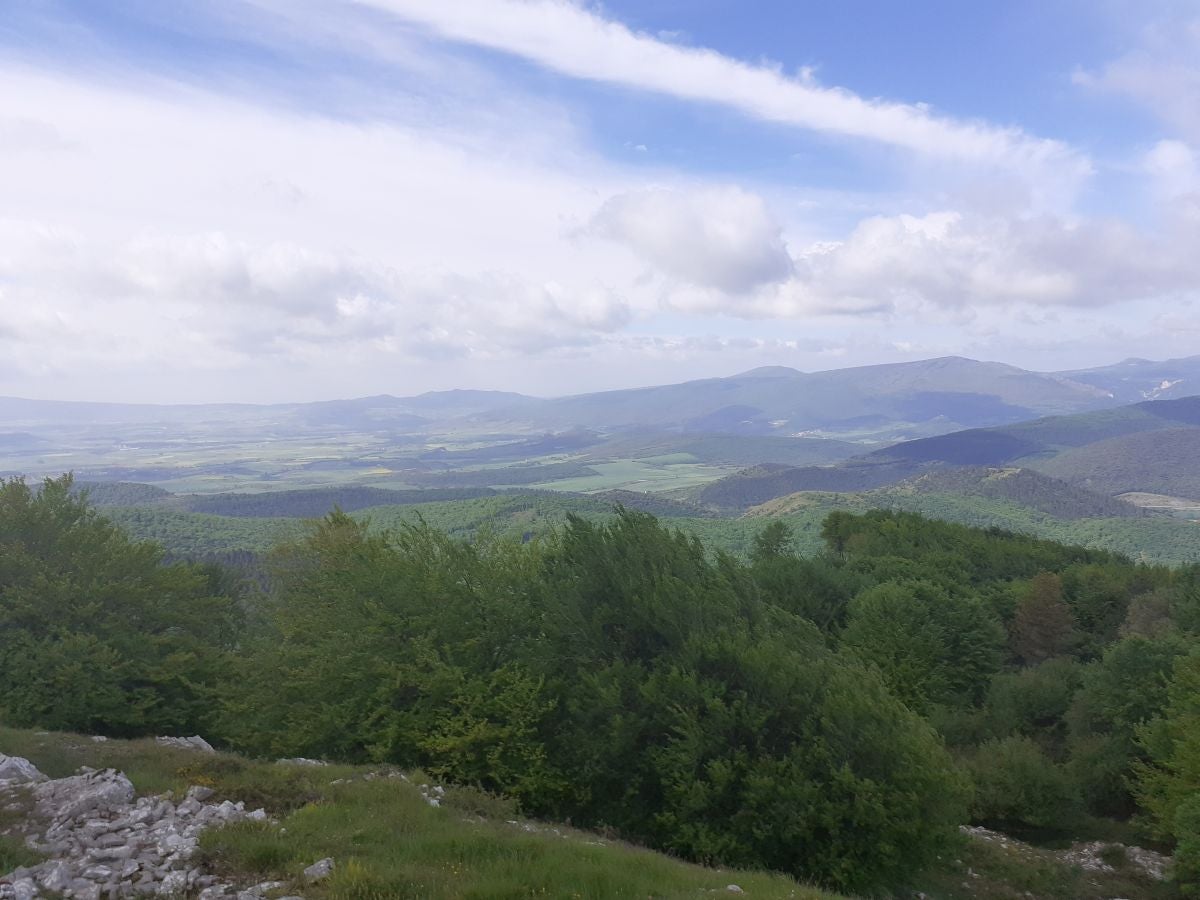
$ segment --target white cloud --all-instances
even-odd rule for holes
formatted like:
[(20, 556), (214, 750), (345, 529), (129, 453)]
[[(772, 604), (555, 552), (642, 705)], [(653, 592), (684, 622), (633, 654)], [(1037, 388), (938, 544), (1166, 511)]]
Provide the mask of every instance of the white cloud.
[(619, 194), (607, 200), (591, 220), (589, 232), (627, 246), (641, 259), (686, 282), (731, 293), (743, 293), (763, 283), (777, 282), (789, 276), (792, 266), (779, 224), (774, 220), (761, 197), (733, 186), (689, 191), (659, 188)]
[(604, 195), (623, 186), (599, 166), (581, 164), (570, 147), (562, 166), (545, 159), (537, 137), (534, 152), (524, 155), (520, 133), (537, 134), (533, 123), (514, 118), (502, 145), (423, 123), (350, 123), (252, 106), (168, 84), (144, 95), (10, 68), (1, 70), (0, 117), (31, 124), (20, 133), (60, 138), (31, 154), (27, 141), (0, 144), (0, 191), (8, 218), (0, 223), (0, 311), (16, 332), (3, 351), (11, 365), (28, 374), (156, 365), (173, 371), (231, 369), (267, 356), (319, 389), (336, 358), (366, 382), (375, 368), (437, 357), (514, 358), (589, 345), (631, 321), (632, 301), (612, 286), (627, 283), (638, 267), (603, 248), (582, 248), (568, 235)]
[(1145, 170), (1169, 197), (1176, 197), (1200, 190), (1200, 160), (1188, 144), (1177, 140), (1162, 140), (1146, 153), (1143, 164)]
[(1076, 180), (1091, 172), (1089, 160), (1062, 142), (1034, 137), (1017, 129), (935, 115), (926, 105), (866, 99), (842, 88), (821, 86), (806, 72), (792, 78), (773, 65), (751, 65), (708, 49), (683, 46), (629, 28), (565, 0), (350, 0), (352, 4), (384, 10), (409, 21), (419, 22), (445, 38), (510, 53), (569, 76), (660, 93), (687, 100), (718, 104), (755, 118), (902, 148), (930, 158), (1015, 169), (1024, 172)]
[[(239, 91), (232, 97), (140, 74), (136, 81), (73, 79), (0, 63), (0, 198), (0, 392), (147, 399), (285, 399), (464, 386), (500, 386), (553, 393), (710, 374), (704, 367), (782, 362), (808, 368), (837, 353), (865, 363), (916, 347), (953, 353), (973, 331), (1009, 349), (1048, 328), (1031, 310), (1061, 310), (1071, 324), (1145, 296), (1170, 301), (1200, 284), (1195, 255), (1200, 219), (1185, 214), (1194, 143), (1163, 141), (1143, 161), (1171, 205), (1153, 234), (1116, 221), (1030, 216), (1028, 205), (902, 202), (895, 195), (806, 193), (817, 205), (803, 205), (789, 185), (712, 183), (641, 161), (606, 164), (552, 103), (508, 96), (501, 112), (487, 105), (494, 84), (471, 87), (447, 116), (385, 102), (387, 115), (334, 117)], [(530, 11), (549, 11), (552, 19), (536, 35), (562, 37), (562, 48), (535, 52), (577, 58), (583, 77), (607, 78), (606, 49), (639, 86), (730, 105), (756, 116), (908, 147), (931, 159), (962, 158), (989, 166), (1064, 165), (1068, 180), (1080, 157), (1024, 134), (935, 116), (923, 109), (871, 101), (697, 50), (661, 43), (562, 3), (513, 5), (517, 18), (496, 33), (520, 49), (536, 30)], [(475, 0), (421, 13), (429, 23), (484, 16)], [(398, 46), (382, 29), (374, 52), (384, 57)], [(426, 29), (409, 27), (404, 40), (424, 46)], [(403, 69), (416, 80), (436, 54)]]
[(1078, 71), (1074, 77), (1076, 84), (1124, 97), (1150, 110), (1177, 134), (1200, 143), (1200, 20), (1191, 4), (1189, 15), (1183, 18), (1169, 17), (1159, 19), (1141, 30), (1135, 47), (1096, 72)]
[(1200, 284), (1200, 262), (1193, 252), (1200, 230), (1187, 228), (1149, 237), (1116, 220), (1066, 220), (1049, 216), (1021, 219), (987, 217), (958, 212), (943, 212), (920, 216), (879, 217), (865, 220), (842, 242), (807, 253), (797, 262), (798, 277), (811, 292), (831, 298), (889, 299), (896, 304), (968, 309), (992, 306), (1076, 306), (1093, 308), (1197, 289)]
[[(595, 343), (599, 336), (622, 328), (630, 319), (629, 306), (614, 293), (593, 288), (577, 291), (557, 283), (532, 283), (520, 277), (500, 273), (400, 272), (287, 244), (256, 246), (216, 233), (136, 239), (106, 247), (103, 253), (76, 246), (70, 238), (22, 222), (0, 222), (0, 235), (11, 252), (0, 273), (10, 283), (4, 297), (11, 324), (29, 348), (38, 347), (46, 363), (68, 364), (94, 360), (96, 353), (116, 354), (126, 362), (173, 362), (180, 351), (178, 335), (185, 335), (190, 351), (222, 366), (267, 354), (394, 353), (423, 358), (459, 356), (502, 357)], [(52, 304), (36, 302), (52, 292)]]
[[(602, 205), (593, 220), (591, 234), (620, 241), (653, 266), (664, 280), (663, 294), (667, 307), (689, 313), (771, 318), (907, 313), (924, 319), (968, 315), (976, 308), (998, 306), (1020, 309), (1071, 306), (1093, 308), (1196, 290), (1200, 285), (1200, 262), (1193, 249), (1200, 241), (1200, 221), (1169, 213), (1156, 233), (1142, 233), (1120, 220), (1041, 216), (1015, 217), (962, 210), (866, 217), (841, 239), (807, 243), (791, 251), (762, 199), (741, 190), (655, 190), (617, 195)], [(1161, 145), (1148, 161), (1160, 170), (1159, 177), (1181, 178), (1192, 161), (1181, 146)], [(1166, 210), (1178, 212), (1186, 207), (1175, 200)]]

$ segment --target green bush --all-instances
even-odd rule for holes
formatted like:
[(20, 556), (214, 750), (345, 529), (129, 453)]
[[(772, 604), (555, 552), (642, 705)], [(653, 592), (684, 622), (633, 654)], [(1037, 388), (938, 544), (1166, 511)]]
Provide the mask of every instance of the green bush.
[(1097, 814), (1127, 817), (1137, 809), (1129, 785), (1135, 764), (1146, 761), (1146, 754), (1137, 741), (1138, 730), (1162, 714), (1168, 699), (1167, 688), (1175, 660), (1186, 650), (1186, 642), (1178, 636), (1170, 633), (1158, 639), (1151, 639), (1138, 635), (1127, 637), (1109, 647), (1101, 659), (1085, 667), (1080, 690), (1075, 694), (1069, 714), (1071, 765), (1090, 810)]
[(1193, 649), (1186, 655), (1177, 658), (1168, 690), (1168, 701), (1162, 715), (1143, 726), (1138, 732), (1139, 744), (1148, 756), (1148, 762), (1135, 764), (1137, 794), (1143, 806), (1149, 813), (1149, 822), (1157, 836), (1177, 843), (1175, 879), (1189, 896), (1200, 894), (1200, 748), (1200, 649)]
[(981, 695), (1000, 664), (1004, 633), (991, 611), (974, 597), (959, 597), (934, 584), (922, 580), (879, 584), (851, 600), (846, 628), (841, 637), (842, 645), (879, 669), (892, 692), (912, 708), (924, 712), (933, 703), (971, 703)]
[(1082, 678), (1082, 667), (1072, 659), (1047, 660), (1039, 665), (997, 675), (990, 685), (984, 707), (984, 716), (990, 735), (997, 738), (1019, 735), (1037, 738), (1048, 749), (1058, 751), (1065, 735), (1065, 717)]
[(1019, 825), (1063, 830), (1070, 827), (1080, 812), (1080, 802), (1076, 788), (1068, 773), (1050, 759), (1032, 739), (1025, 737), (1010, 737), (986, 742), (969, 755), (966, 765), (975, 789), (970, 817), (976, 822)]
[(1186, 896), (1200, 896), (1200, 794), (1193, 794), (1176, 807), (1172, 830), (1177, 843), (1173, 861), (1172, 878)]

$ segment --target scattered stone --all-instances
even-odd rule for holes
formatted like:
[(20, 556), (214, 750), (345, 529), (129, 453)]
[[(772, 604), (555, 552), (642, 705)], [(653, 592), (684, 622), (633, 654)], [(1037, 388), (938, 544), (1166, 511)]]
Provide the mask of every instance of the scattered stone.
[(107, 742), (108, 738), (105, 736), (99, 735), (91, 736), (91, 740), (96, 743), (100, 743)]
[(428, 805), (435, 808), (440, 807), (441, 800), (444, 796), (445, 790), (442, 786), (436, 785), (432, 788), (426, 784), (422, 784), (417, 787), (421, 795)]
[(331, 858), (325, 858), (304, 869), (303, 875), (307, 881), (312, 882), (321, 880), (329, 876), (332, 872), (334, 868), (334, 860)]
[(25, 760), (3, 756), (0, 770), (12, 777), (0, 781), (0, 801), (23, 796), (31, 811), (21, 824), (27, 847), (48, 857), (45, 862), (0, 876), (0, 900), (28, 900), (49, 895), (85, 900), (116, 897), (198, 895), (208, 900), (227, 896), (234, 889), (190, 865), (202, 830), (251, 818), (266, 819), (266, 811), (247, 812), (241, 803), (204, 804), (214, 794), (208, 787), (192, 787), (178, 804), (168, 795), (136, 798), (133, 785), (124, 774), (113, 769), (98, 770), (83, 766), (76, 775), (50, 781)]
[(1115, 871), (1114, 867), (1103, 859), (1104, 851), (1114, 849), (1120, 851), (1130, 866), (1136, 868), (1146, 877), (1156, 881), (1166, 880), (1170, 858), (1156, 852), (1142, 848), (1113, 842), (1096, 841), (1077, 844), (1066, 850), (1056, 854), (1060, 860), (1090, 872), (1111, 873)]
[[(1076, 866), (1087, 872), (1110, 874), (1116, 870), (1102, 858), (1104, 851), (1114, 849), (1122, 852), (1130, 867), (1137, 869), (1146, 878), (1156, 881), (1166, 881), (1171, 857), (1144, 848), (1112, 842), (1096, 841), (1076, 844), (1068, 849), (1054, 852), (1053, 856), (1065, 864)], [(959, 826), (962, 832), (976, 839), (995, 844), (1006, 849), (1034, 850), (1030, 846), (1001, 833), (977, 826)]]
[(293, 758), (281, 758), (277, 760), (277, 764), (284, 764), (310, 766), (328, 766), (327, 762), (320, 760), (301, 757)]
[(216, 753), (215, 749), (204, 739), (198, 735), (187, 737), (160, 736), (155, 738), (156, 743), (161, 746), (207, 753)]
[(726, 892), (737, 894), (741, 894), (745, 892), (739, 885), (735, 884), (730, 884), (725, 887)]

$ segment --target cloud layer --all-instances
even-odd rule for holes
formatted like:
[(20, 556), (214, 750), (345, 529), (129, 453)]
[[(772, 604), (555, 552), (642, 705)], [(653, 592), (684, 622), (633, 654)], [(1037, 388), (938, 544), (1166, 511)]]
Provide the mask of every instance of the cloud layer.
[[(216, 84), (145, 66), (76, 71), (67, 60), (41, 64), (0, 59), (0, 311), (0, 394), (119, 392), (131, 399), (222, 399), (282, 399), (461, 386), (497, 386), (554, 393), (664, 380), (779, 362), (807, 368), (949, 353), (988, 354), (1053, 368), (1103, 361), (1097, 354), (1162, 355), (1184, 352), (1200, 286), (1200, 158), (1192, 113), (1162, 95), (1189, 91), (1200, 65), (1188, 49), (1198, 33), (1143, 31), (1140, 45), (1077, 81), (1078, 89), (1150, 104), (1162, 131), (1130, 144), (1108, 172), (1085, 149), (1008, 126), (946, 116), (909, 101), (869, 99), (780, 69), (639, 33), (584, 6), (559, 0), (364, 0), (280, 5), (274, 0), (229, 0), (218, 24), (331, 83), (319, 107), (285, 95), (292, 85)], [(886, 185), (849, 194), (828, 189), (818, 176), (713, 175), (640, 151), (618, 159), (598, 145), (567, 87), (582, 80), (722, 110), (722, 127), (753, 130), (748, 118), (831, 137), (831, 155), (853, 145), (890, 148)], [(544, 96), (507, 83), (497, 50), (569, 85)], [(1100, 213), (1088, 199), (1104, 192), (1108, 178), (1138, 197), (1135, 205)], [(1076, 355), (1056, 360), (1048, 337), (1070, 334)], [(1049, 207), (1031, 199), (1060, 187), (1063, 202)], [(341, 21), (333, 33), (314, 28), (332, 15)], [(365, 75), (345, 61), (361, 52)]]

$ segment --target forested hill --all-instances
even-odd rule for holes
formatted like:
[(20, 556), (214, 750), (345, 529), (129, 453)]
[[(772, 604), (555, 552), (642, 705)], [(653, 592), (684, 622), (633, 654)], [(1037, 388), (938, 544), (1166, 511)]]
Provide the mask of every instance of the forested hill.
[(1141, 491), (1184, 497), (1200, 498), (1200, 396), (1145, 402), (1113, 411), (1045, 419), (998, 428), (969, 431), (901, 444), (872, 454), (872, 459), (940, 465), (1004, 465), (1031, 468), (1074, 485), (1110, 495)]
[[(834, 465), (799, 467), (755, 467), (705, 485), (695, 493), (697, 501), (718, 507), (743, 508), (797, 491), (861, 491), (892, 485), (917, 476), (958, 468), (999, 467), (1035, 470), (1073, 487), (1111, 496), (1135, 491), (1194, 498), (1200, 495), (1200, 396), (1145, 402), (1114, 410), (1046, 418), (1009, 426), (973, 429), (899, 443)], [(1047, 481), (1040, 488), (1043, 493), (1051, 488)]]
[[(382, 534), (336, 512), (277, 549), (267, 594), (243, 587), (216, 566), (164, 565), (159, 548), (133, 542), (87, 506), (63, 479), (35, 491), (17, 480), (0, 486), (0, 716), (7, 724), (122, 736), (201, 733), (217, 744), (270, 758), (304, 757), (401, 765), (510, 796), (528, 815), (594, 826), (695, 861), (767, 867), (850, 893), (896, 895), (964, 882), (961, 824), (978, 824), (1067, 844), (1093, 839), (1153, 840), (1174, 853), (1177, 888), (1200, 888), (1200, 820), (1191, 813), (1200, 789), (1194, 738), (1200, 728), (1200, 568), (1135, 565), (1118, 555), (892, 512), (833, 513), (823, 521), (823, 553), (799, 557), (784, 522), (763, 523), (744, 562), (719, 554), (646, 514), (627, 510), (601, 522), (571, 517), (563, 530), (538, 541), (460, 540), (423, 523)], [(1067, 868), (1024, 871), (1010, 858), (1001, 896), (1020, 896), (1032, 886), (1075, 900), (1097, 896)], [(1132, 866), (1110, 896), (1172, 896)]]
[(918, 476), (879, 492), (880, 496), (905, 494), (941, 494), (1011, 501), (1032, 510), (1036, 510), (1061, 519), (1108, 518), (1146, 518), (1146, 511), (1127, 502), (1070, 484), (1029, 469), (1013, 468), (965, 467), (938, 471)]

